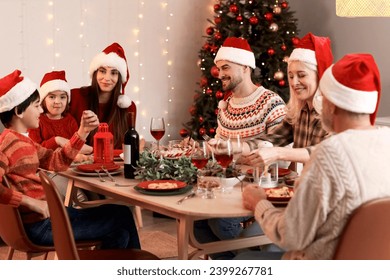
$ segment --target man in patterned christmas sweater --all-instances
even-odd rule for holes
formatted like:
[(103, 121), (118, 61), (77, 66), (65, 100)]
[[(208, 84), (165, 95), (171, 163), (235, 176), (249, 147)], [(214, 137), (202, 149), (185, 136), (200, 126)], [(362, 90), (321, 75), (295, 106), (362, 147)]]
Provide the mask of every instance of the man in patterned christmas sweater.
[(255, 85), (251, 79), (251, 73), (256, 67), (254, 54), (246, 40), (242, 38), (231, 37), (226, 39), (224, 43), (218, 52), (214, 61), (219, 70), (219, 77), (222, 83), (222, 87), (225, 93), (231, 92), (231, 94), (226, 94), (227, 98), (219, 102), (218, 121), (218, 126), (216, 132), (216, 138), (227, 138), (230, 136), (240, 135), (244, 141), (251, 139), (260, 134), (271, 132), (272, 128), (281, 122), (286, 114), (285, 109), (285, 104), (279, 95), (261, 86)]

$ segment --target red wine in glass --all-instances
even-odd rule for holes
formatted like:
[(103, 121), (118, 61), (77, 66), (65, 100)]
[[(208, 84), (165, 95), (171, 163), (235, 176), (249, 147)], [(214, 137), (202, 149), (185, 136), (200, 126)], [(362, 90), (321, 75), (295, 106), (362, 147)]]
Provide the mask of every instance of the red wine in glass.
[(206, 166), (208, 162), (208, 158), (200, 157), (201, 158), (196, 158), (192, 157), (191, 160), (195, 167), (199, 168), (197, 169), (202, 169)]
[(159, 130), (151, 130), (150, 132), (153, 137), (158, 141), (159, 140), (164, 136), (165, 132), (165, 130), (161, 130), (163, 129)]
[(232, 161), (233, 159), (233, 154), (219, 154), (217, 153), (214, 155), (216, 160), (223, 168), (227, 168)]
[(157, 148), (158, 152), (160, 150), (159, 145), (160, 139), (164, 136), (165, 132), (165, 125), (164, 118), (151, 118), (150, 131), (151, 135), (156, 139), (157, 143)]

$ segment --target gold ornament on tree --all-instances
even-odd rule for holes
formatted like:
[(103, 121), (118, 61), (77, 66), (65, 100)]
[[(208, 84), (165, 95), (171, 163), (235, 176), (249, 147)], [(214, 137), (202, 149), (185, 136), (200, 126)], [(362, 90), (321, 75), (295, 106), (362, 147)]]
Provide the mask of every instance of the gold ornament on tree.
[(284, 73), (280, 70), (279, 70), (275, 72), (274, 75), (274, 79), (279, 81), (283, 79), (284, 77)]

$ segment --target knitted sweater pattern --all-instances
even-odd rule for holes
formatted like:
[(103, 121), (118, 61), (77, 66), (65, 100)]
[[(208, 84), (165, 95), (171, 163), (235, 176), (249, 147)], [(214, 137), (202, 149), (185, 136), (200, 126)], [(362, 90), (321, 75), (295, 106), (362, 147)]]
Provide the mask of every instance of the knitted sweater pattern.
[(45, 114), (41, 114), (40, 119), (39, 128), (29, 130), (29, 137), (35, 141), (35, 142), (39, 143), (44, 147), (50, 149), (55, 149), (60, 147), (55, 140), (55, 137), (58, 136), (68, 139), (70, 139), (73, 135), (78, 129), (78, 126), (74, 117), (70, 114), (66, 114), (63, 118), (54, 120), (48, 118)]
[[(45, 200), (45, 194), (39, 177), (37, 173), (38, 168), (57, 171), (63, 171), (67, 169), (85, 142), (80, 139), (76, 133), (62, 149), (53, 150), (45, 148), (28, 137), (6, 128), (0, 136), (0, 176), (1, 180), (0, 189), (0, 203), (19, 207), (23, 194), (30, 197), (41, 200)], [(20, 206), (23, 222), (35, 222), (41, 219), (38, 214)], [(7, 188), (3, 182), (3, 175), (6, 175), (12, 189)]]
[(284, 101), (274, 92), (267, 90), (263, 87), (259, 87), (256, 91), (246, 98), (234, 98), (233, 95), (229, 96), (226, 101), (228, 106), (224, 109), (220, 109), (218, 115), (218, 124), (217, 133), (219, 136), (226, 137), (239, 134), (244, 140), (252, 138), (258, 134), (265, 133), (270, 129), (280, 123), (286, 114)]
[(275, 208), (269, 201), (263, 200), (258, 203), (255, 210), (255, 216), (267, 236), (278, 245), (287, 250), (284, 259), (332, 259), (340, 236), (352, 212), (362, 204), (370, 200), (390, 195), (390, 176), (383, 176), (382, 171), (390, 169), (390, 161), (384, 159), (390, 158), (390, 146), (387, 141), (390, 137), (390, 129), (384, 128), (373, 130), (348, 130), (330, 137), (319, 144), (314, 152), (310, 161), (304, 168), (300, 181), (296, 184), (293, 197), (285, 209)]

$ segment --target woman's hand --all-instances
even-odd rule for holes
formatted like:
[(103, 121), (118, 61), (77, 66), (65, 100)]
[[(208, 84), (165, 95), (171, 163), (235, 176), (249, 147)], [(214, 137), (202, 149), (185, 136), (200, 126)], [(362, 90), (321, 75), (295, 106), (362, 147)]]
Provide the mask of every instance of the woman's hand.
[(244, 156), (244, 162), (249, 165), (252, 166), (257, 167), (261, 167), (272, 164), (272, 163), (277, 162), (280, 158), (280, 151), (281, 153), (283, 148), (277, 147), (274, 147), (270, 148), (263, 148), (252, 151), (249, 155)]
[(93, 156), (87, 155), (85, 155), (81, 153), (77, 154), (73, 161), (75, 163), (87, 162), (88, 160), (88, 162), (93, 161)]
[(85, 110), (82, 115), (80, 125), (78, 132), (78, 136), (79, 135), (81, 139), (85, 140), (91, 131), (95, 129), (99, 126), (99, 120), (97, 116), (93, 111), (89, 110)]
[(249, 185), (244, 188), (244, 190), (242, 194), (243, 202), (243, 206), (247, 209), (253, 211), (254, 211), (257, 204), (260, 200), (266, 199), (266, 194), (264, 189), (259, 187), (255, 185)]

